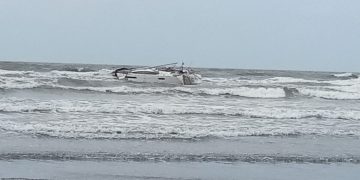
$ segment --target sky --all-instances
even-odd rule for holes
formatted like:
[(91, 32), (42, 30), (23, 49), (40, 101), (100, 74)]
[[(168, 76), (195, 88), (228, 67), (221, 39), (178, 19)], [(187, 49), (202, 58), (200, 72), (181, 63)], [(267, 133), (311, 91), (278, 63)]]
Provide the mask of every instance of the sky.
[(148, 65), (153, 65), (184, 61), (188, 65), (196, 67), (207, 67), (253, 69), (311, 70), (326, 71), (344, 71), (360, 72), (360, 0), (354, 0), (30, 0), (0, 0), (0, 61), (14, 61), (113, 64)]

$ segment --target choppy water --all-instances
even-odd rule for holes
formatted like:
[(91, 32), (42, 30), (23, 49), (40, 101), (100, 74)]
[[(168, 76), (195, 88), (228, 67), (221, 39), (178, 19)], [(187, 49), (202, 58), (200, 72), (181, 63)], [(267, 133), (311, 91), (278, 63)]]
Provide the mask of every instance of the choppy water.
[[(359, 141), (360, 133), (360, 79), (356, 73), (310, 72), (220, 69), (196, 69), (203, 77), (202, 84), (191, 86), (170, 86), (159, 84), (147, 84), (131, 83), (112, 78), (110, 72), (120, 66), (0, 62), (0, 136), (3, 140), (0, 160), (15, 160), (24, 159), (53, 160), (145, 161), (226, 162), (266, 162), (349, 163), (360, 163)], [(84, 149), (77, 149), (73, 143), (83, 143)], [(123, 143), (126, 148), (113, 150), (113, 147)], [(108, 142), (102, 149), (96, 149), (103, 141)], [(35, 148), (23, 145), (38, 142)], [(143, 143), (153, 142), (150, 147), (143, 147)], [(208, 144), (224, 146), (221, 150)], [(196, 147), (185, 150), (182, 146)], [(60, 142), (66, 148), (55, 145)], [(45, 141), (47, 145), (38, 145)]]

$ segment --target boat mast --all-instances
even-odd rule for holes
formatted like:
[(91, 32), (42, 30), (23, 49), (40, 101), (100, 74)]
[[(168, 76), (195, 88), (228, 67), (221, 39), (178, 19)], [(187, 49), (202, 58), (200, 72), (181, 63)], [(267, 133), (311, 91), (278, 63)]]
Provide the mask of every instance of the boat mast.
[(176, 62), (174, 63), (165, 64), (161, 65), (153, 66), (147, 66), (141, 68), (155, 68), (164, 66), (175, 65), (178, 63)]

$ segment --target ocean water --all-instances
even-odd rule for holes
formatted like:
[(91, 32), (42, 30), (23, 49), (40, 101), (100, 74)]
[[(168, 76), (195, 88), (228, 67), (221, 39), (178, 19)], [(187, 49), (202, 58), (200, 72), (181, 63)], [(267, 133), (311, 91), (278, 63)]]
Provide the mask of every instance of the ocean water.
[[(203, 76), (201, 85), (175, 86), (160, 84), (131, 83), (111, 77), (111, 71), (122, 66), (111, 65), (61, 64), (6, 62), (0, 62), (0, 178), (61, 179), (262, 179), (287, 179), (295, 173), (300, 174), (295, 178), (336, 179), (340, 178), (353, 179), (360, 168), (360, 79), (356, 73), (311, 72), (226, 69), (194, 69)], [(256, 169), (263, 171), (265, 174), (256, 173)]]

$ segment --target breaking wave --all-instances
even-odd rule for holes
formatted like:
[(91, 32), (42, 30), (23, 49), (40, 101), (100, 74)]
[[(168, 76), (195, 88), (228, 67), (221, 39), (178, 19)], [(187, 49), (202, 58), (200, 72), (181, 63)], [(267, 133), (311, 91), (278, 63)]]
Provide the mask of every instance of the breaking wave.
[[(107, 104), (101, 101), (57, 101), (37, 102), (33, 100), (20, 100), (16, 101), (12, 100), (4, 101), (0, 104), (0, 111), (3, 115), (0, 122), (0, 130), (38, 136), (65, 138), (108, 139), (193, 139), (216, 138), (232, 138), (242, 136), (296, 136), (309, 135), (360, 136), (359, 127), (360, 111), (350, 110), (311, 110), (288, 108), (259, 107), (255, 108), (247, 107), (240, 108), (235, 106), (188, 105), (165, 103), (146, 103), (134, 104), (134, 102), (124, 103), (113, 101)], [(48, 121), (37, 120), (36, 116), (43, 117), (51, 117)], [(33, 118), (28, 120), (28, 116)]]
[(283, 88), (275, 88), (257, 87), (259, 88), (253, 87), (254, 88), (248, 87), (224, 88), (203, 88), (181, 87), (133, 87), (129, 86), (107, 87), (80, 87), (58, 86), (51, 86), (55, 88), (78, 90), (85, 90), (99, 92), (111, 93), (130, 94), (140, 94), (144, 93), (149, 94), (164, 94), (183, 93), (197, 95), (210, 95), (214, 96), (225, 95), (246, 97), (255, 98), (279, 98), (286, 97), (286, 94)]
[[(24, 78), (18, 78), (11, 81), (6, 81), (6, 83), (0, 84), (0, 89), (22, 89), (43, 88), (71, 90), (88, 91), (107, 93), (132, 94), (141, 94), (145, 93), (149, 94), (158, 93), (170, 94), (175, 93), (183, 93), (197, 95), (210, 95), (214, 96), (225, 95), (246, 97), (255, 98), (282, 98), (293, 93), (288, 89), (284, 90), (284, 88), (280, 87), (245, 87), (213, 88), (209, 88), (177, 87), (142, 87), (128, 86), (122, 85), (115, 87), (108, 87), (110, 86), (100, 87), (105, 83), (100, 81), (91, 81), (68, 79), (65, 80), (61, 79), (57, 80), (56, 83), (52, 82), (39, 82)], [(18, 81), (23, 81), (23, 83), (18, 83)], [(75, 86), (77, 85), (83, 85), (81, 86)]]
[(332, 76), (339, 78), (359, 78), (358, 75), (357, 75), (353, 73), (342, 73), (338, 74), (333, 74)]
[(200, 154), (184, 154), (150, 153), (133, 153), (135, 154), (127, 153), (82, 153), (60, 152), (49, 152), (47, 153), (4, 153), (0, 154), (0, 160), (43, 160), (66, 161), (72, 160), (77, 161), (124, 161), (128, 162), (132, 161), (139, 162), (243, 162), (254, 163), (258, 162), (269, 163), (313, 163), (317, 164), (340, 163), (349, 163), (360, 164), (360, 157), (356, 156), (312, 156), (290, 155), (264, 154), (218, 154), (214, 153)]
[[(102, 139), (135, 140), (185, 140), (194, 141), (212, 139), (235, 139), (239, 137), (247, 137), (252, 136), (263, 137), (267, 137), (271, 136), (276, 137), (290, 137), (309, 136), (307, 135), (316, 136), (359, 137), (360, 134), (355, 131), (357, 130), (342, 130), (332, 131), (328, 129), (321, 128), (307, 129), (307, 130), (299, 128), (270, 130), (263, 127), (245, 129), (245, 128), (234, 129), (233, 127), (220, 127), (208, 128), (182, 127), (175, 128), (167, 127), (160, 127), (156, 128), (148, 126), (142, 128), (126, 127), (112, 127), (101, 124), (97, 125), (93, 124), (89, 127), (84, 124), (75, 124), (70, 127), (53, 124), (46, 125), (40, 124), (37, 125), (33, 124), (23, 124), (12, 122), (0, 122), (0, 129), (10, 132), (37, 137), (73, 139)], [(229, 132), (224, 130), (223, 128), (233, 128)], [(92, 126), (102, 126), (102, 128), (90, 127)]]
[(94, 72), (96, 71), (90, 68), (84, 67), (66, 67), (62, 69), (62, 71), (66, 71), (79, 72)]
[(194, 94), (216, 95), (228, 95), (245, 97), (258, 98), (279, 98), (286, 97), (286, 94), (283, 88), (277, 88), (259, 87), (255, 88), (247, 87), (238, 87), (234, 88), (196, 88), (198, 89), (190, 88), (175, 88), (176, 91), (184, 92)]
[(22, 84), (21, 77), (25, 80), (30, 80), (40, 82), (42, 82), (42, 80), (55, 81), (55, 83), (58, 78), (69, 78), (83, 80), (112, 80), (113, 82), (114, 78), (109, 74), (113, 71), (107, 69), (103, 69), (96, 71), (66, 71), (54, 70), (47, 72), (24, 71), (16, 71), (4, 70), (0, 69), (0, 76), (4, 82), (4, 80), (21, 80), (17, 82)]
[[(26, 83), (21, 84), (13, 83), (4, 84), (0, 85), (0, 89), (21, 89), (27, 89), (38, 88), (67, 90), (88, 91), (106, 93), (129, 94), (167, 94), (182, 93), (196, 95), (223, 96), (235, 96), (253, 98), (283, 98), (296, 96), (313, 97), (336, 100), (360, 100), (360, 85), (348, 86), (333, 86), (326, 88), (304, 88), (282, 87), (244, 87), (204, 88), (182, 87), (135, 87), (122, 85), (117, 87), (100, 87), (104, 84), (100, 81), (94, 81), (90, 82), (81, 80), (68, 80), (62, 83), (60, 79), (59, 84), (55, 85), (50, 83), (46, 85), (29, 81)], [(73, 86), (71, 85), (78, 85), (80, 84), (85, 85), (81, 87)]]
[[(96, 71), (80, 69), (75, 70), (71, 69), (64, 71), (55, 70), (47, 72), (0, 70), (0, 89), (6, 90), (17, 89), (23, 89), (42, 88), (101, 92), (106, 93), (135, 94), (152, 93), (157, 94), (166, 93), (164, 94), (185, 93), (195, 95), (228, 96), (236, 96), (254, 98), (281, 98), (297, 96), (314, 97), (337, 100), (356, 100), (360, 99), (360, 78), (345, 79), (337, 80), (310, 80), (298, 78), (286, 77), (275, 77), (257, 80), (258, 79), (224, 78), (207, 77), (203, 78), (204, 84), (199, 86), (165, 87), (167, 86), (150, 86), (128, 83), (114, 79), (111, 75), (111, 70), (107, 69), (103, 69)], [(345, 74), (341, 74), (340, 77), (345, 76)]]
[(328, 89), (306, 89), (304, 88), (300, 90), (300, 93), (307, 96), (314, 97), (322, 98), (326, 99), (341, 100), (359, 100), (360, 98), (360, 92), (347, 92), (335, 90), (336, 89), (346, 89), (344, 88), (333, 87), (334, 90)]
[(360, 111), (350, 110), (343, 109), (343, 110), (338, 109), (336, 112), (329, 110), (295, 109), (290, 106), (288, 108), (272, 107), (259, 107), (255, 108), (249, 107), (239, 107), (234, 104), (230, 104), (225, 107), (221, 105), (212, 105), (180, 104), (176, 104), (169, 102), (165, 104), (160, 101), (151, 103), (135, 103), (131, 101), (127, 102), (119, 101), (103, 102), (105, 101), (76, 101), (64, 100), (38, 101), (22, 99), (4, 99), (0, 99), (0, 112), (7, 113), (37, 112), (46, 113), (100, 113), (126, 115), (133, 114), (145, 114), (168, 115), (202, 115), (225, 116), (231, 116), (249, 118), (280, 119), (305, 119), (309, 118), (324, 119), (360, 120)]
[(226, 78), (212, 77), (213, 78), (208, 77), (203, 79), (204, 82), (208, 82), (216, 85), (229, 86), (248, 85), (280, 85), (292, 83), (308, 83), (321, 84), (325, 83), (323, 81), (313, 80), (309, 80), (297, 78), (287, 77), (275, 77), (256, 80), (258, 79), (244, 79), (241, 77), (230, 78)]

